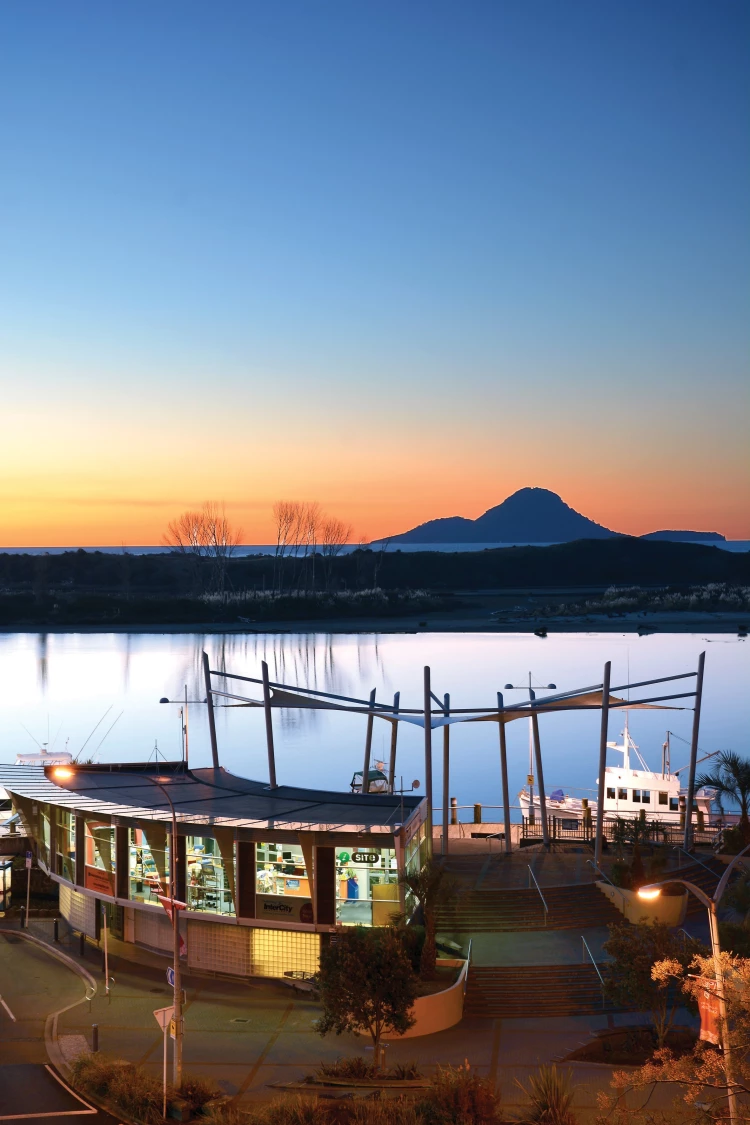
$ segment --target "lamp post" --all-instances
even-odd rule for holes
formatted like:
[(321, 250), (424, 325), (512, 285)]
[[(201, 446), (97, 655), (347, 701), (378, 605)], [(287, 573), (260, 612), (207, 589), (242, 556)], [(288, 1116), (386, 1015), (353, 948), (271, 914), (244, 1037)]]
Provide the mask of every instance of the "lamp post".
[(661, 893), (661, 888), (669, 883), (681, 883), (706, 907), (708, 914), (718, 1002), (720, 1033), (728, 1092), (728, 1103), (730, 1122), (734, 1125), (738, 1121), (736, 1095), (733, 1085), (732, 1072), (732, 1057), (729, 1034), (724, 986), (724, 980), (719, 937), (717, 908), (733, 869), (737, 863), (750, 849), (750, 844), (729, 863), (711, 898), (702, 889), (686, 879), (678, 878), (647, 885), (639, 889), (638, 896), (644, 899), (653, 899)]
[[(170, 865), (170, 900), (174, 938), (173, 953), (173, 998), (175, 1029), (175, 1044), (173, 1064), (173, 1085), (178, 1088), (181, 1084), (182, 1074), (182, 1042), (183, 1038), (182, 1019), (182, 995), (180, 969), (180, 947), (179, 914), (177, 903), (177, 823), (176, 812), (173, 802), (162, 781), (143, 774), (145, 780), (159, 788), (164, 795), (170, 808), (172, 825)], [(53, 777), (60, 780), (70, 779), (75, 775), (76, 769), (66, 766), (53, 769)]]

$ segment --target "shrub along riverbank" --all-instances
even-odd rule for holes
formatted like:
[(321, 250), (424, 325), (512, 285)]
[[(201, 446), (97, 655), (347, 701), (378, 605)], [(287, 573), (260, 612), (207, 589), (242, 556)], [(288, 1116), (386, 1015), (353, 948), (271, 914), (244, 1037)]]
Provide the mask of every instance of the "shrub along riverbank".
[[(587, 540), (546, 547), (528, 547), (458, 553), (359, 550), (325, 560), (257, 556), (227, 559), (221, 574), (222, 589), (216, 587), (216, 569), (211, 560), (177, 552), (163, 555), (110, 554), (80, 550), (54, 555), (0, 554), (0, 627), (18, 627), (241, 624), (356, 618), (397, 618), (410, 615), (459, 612), (465, 605), (461, 595), (528, 591), (539, 596), (548, 614), (561, 613), (559, 590), (598, 590), (605, 596), (568, 606), (564, 615), (600, 612), (614, 614), (648, 607), (656, 597), (659, 610), (692, 608), (744, 612), (750, 580), (750, 555), (700, 545), (627, 539)], [(605, 592), (610, 586), (629, 586), (627, 594)]]

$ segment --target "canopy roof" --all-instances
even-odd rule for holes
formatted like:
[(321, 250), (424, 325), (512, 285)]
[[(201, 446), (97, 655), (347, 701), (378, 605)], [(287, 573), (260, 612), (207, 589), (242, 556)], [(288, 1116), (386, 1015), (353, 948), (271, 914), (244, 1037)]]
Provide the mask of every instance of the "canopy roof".
[(160, 785), (168, 792), (181, 823), (267, 830), (389, 833), (407, 821), (424, 798), (386, 794), (368, 795), (283, 786), (270, 790), (268, 783), (237, 777), (223, 768), (187, 769), (183, 763), (144, 764), (88, 765), (74, 768), (71, 777), (57, 777), (55, 767), (0, 764), (0, 785), (12, 794), (70, 809), (80, 813), (135, 820), (170, 820), (171, 810)]

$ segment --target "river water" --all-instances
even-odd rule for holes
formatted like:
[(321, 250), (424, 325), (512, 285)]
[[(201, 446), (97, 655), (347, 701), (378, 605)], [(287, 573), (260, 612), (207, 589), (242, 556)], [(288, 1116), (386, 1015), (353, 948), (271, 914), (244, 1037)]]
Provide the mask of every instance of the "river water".
[[(366, 699), (374, 687), (380, 702), (400, 690), (402, 707), (421, 707), (423, 666), (431, 666), (433, 690), (441, 697), (449, 691), (453, 707), (491, 707), (506, 683), (525, 684), (531, 671), (535, 686), (555, 683), (560, 691), (600, 683), (604, 661), (612, 660), (612, 685), (664, 676), (695, 669), (699, 652), (707, 652), (700, 744), (703, 751), (730, 748), (747, 754), (750, 713), (750, 646), (731, 635), (659, 635), (560, 633), (541, 639), (529, 634), (276, 634), (258, 635), (20, 633), (0, 635), (0, 761), (13, 762), (16, 754), (44, 743), (103, 761), (145, 761), (156, 747), (169, 759), (181, 756), (179, 706), (159, 703), (160, 697), (179, 698), (187, 685), (189, 700), (204, 700), (200, 653), (208, 651), (212, 668), (260, 677), (260, 661), (267, 659), (273, 680)], [(279, 783), (345, 789), (362, 762), (366, 720), (357, 715), (293, 710), (274, 712)], [(597, 774), (599, 712), (542, 716), (540, 726), (547, 788), (593, 788)], [(496, 726), (476, 723), (451, 729), (451, 793), (461, 803), (501, 804)], [(262, 779), (268, 776), (263, 711), (231, 708), (216, 711), (221, 764), (244, 776)], [(692, 710), (632, 712), (629, 727), (650, 768), (659, 769), (665, 730), (673, 731), (672, 769), (686, 762)], [(423, 731), (400, 724), (397, 775), (424, 783)], [(528, 766), (528, 723), (524, 720), (507, 726), (511, 793), (523, 786)], [(193, 766), (211, 764), (206, 707), (198, 702), (189, 708), (189, 757)], [(433, 733), (435, 804), (441, 800), (442, 733)], [(388, 756), (390, 725), (376, 721), (372, 757)], [(622, 720), (616, 712), (611, 716), (610, 739), (619, 738)], [(505, 692), (507, 701), (527, 698), (523, 691)]]

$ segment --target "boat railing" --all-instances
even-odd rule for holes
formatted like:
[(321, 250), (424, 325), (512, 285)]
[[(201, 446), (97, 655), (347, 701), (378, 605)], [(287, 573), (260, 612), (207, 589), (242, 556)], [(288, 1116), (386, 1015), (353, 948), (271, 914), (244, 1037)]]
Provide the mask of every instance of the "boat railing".
[(547, 925), (548, 915), (549, 909), (543, 894), (531, 867), (531, 865), (527, 865), (529, 876), (529, 889), (531, 889), (531, 882), (532, 880), (541, 899), (544, 911), (544, 924)]
[(716, 874), (711, 867), (692, 853), (688, 852), (684, 847), (678, 845), (674, 845), (674, 850), (678, 853), (682, 853), (687, 856), (691, 863), (696, 863), (705, 868), (712, 876), (716, 877)]
[(585, 862), (593, 867), (595, 873), (599, 874), (601, 878), (605, 881), (620, 895), (622, 902), (624, 912), (625, 900), (625, 895), (622, 889), (617, 887), (601, 868), (596, 863), (593, 859), (589, 859)]
[(605, 1004), (605, 983), (596, 961), (586, 941), (585, 937), (581, 934), (582, 948), (582, 964), (586, 964), (586, 956), (587, 954), (592, 963), (599, 979), (602, 995), (602, 1007), (604, 1010)]

